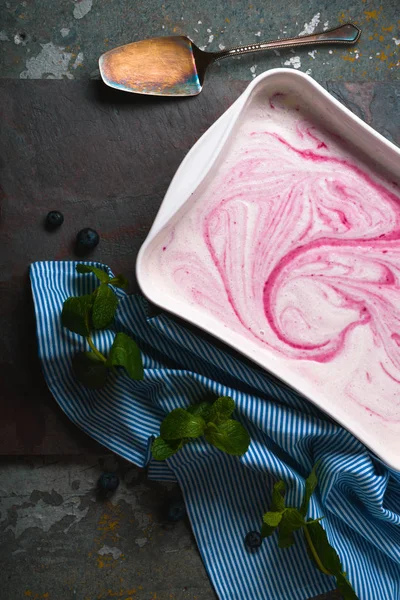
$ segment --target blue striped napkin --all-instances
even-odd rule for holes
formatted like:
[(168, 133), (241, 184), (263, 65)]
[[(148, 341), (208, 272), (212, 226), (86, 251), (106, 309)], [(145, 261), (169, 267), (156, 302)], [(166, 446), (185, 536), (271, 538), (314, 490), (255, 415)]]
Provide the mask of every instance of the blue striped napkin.
[[(331, 542), (337, 549), (349, 578), (361, 600), (395, 600), (400, 598), (400, 474), (390, 470), (349, 433), (291, 390), (227, 348), (223, 350), (165, 314), (148, 318), (145, 299), (116, 290), (120, 300), (115, 329), (131, 334), (142, 348), (145, 370), (145, 381), (134, 381), (121, 374), (100, 391), (91, 391), (77, 384), (71, 373), (71, 358), (74, 353), (84, 349), (82, 338), (61, 328), (60, 317), (63, 302), (68, 296), (90, 293), (97, 285), (94, 275), (76, 275), (75, 262), (39, 262), (31, 265), (31, 279), (36, 315), (39, 353), (47, 383), (57, 402), (72, 421), (104, 446), (143, 468), (149, 461), (151, 439), (158, 434), (160, 423), (166, 412), (199, 400), (208, 392), (231, 396), (237, 404), (237, 418), (247, 427), (252, 439), (249, 451), (241, 458), (231, 457), (201, 442), (189, 444), (165, 463), (150, 461), (149, 474), (153, 479), (179, 481), (200, 552), (218, 596), (224, 600), (304, 600), (334, 588), (334, 580), (314, 569), (300, 541), (287, 550), (278, 550), (276, 537), (267, 538), (257, 553), (246, 552), (243, 541), (248, 530), (259, 530), (262, 516), (269, 506), (272, 484), (280, 477), (288, 483), (288, 504), (300, 505), (305, 478), (316, 461), (320, 459), (318, 492), (312, 498), (309, 516), (327, 515), (323, 522)], [(113, 333), (106, 331), (94, 335), (99, 348), (106, 353), (112, 342)]]

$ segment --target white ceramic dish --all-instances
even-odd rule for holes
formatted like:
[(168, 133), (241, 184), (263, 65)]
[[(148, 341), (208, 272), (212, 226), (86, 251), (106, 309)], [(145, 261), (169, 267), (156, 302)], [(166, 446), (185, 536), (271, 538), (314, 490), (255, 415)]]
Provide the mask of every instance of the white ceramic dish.
[(361, 155), (364, 161), (373, 163), (382, 175), (394, 182), (400, 170), (400, 150), (367, 125), (342, 105), (311, 78), (299, 72), (288, 69), (274, 69), (255, 78), (238, 99), (197, 142), (184, 159), (172, 181), (148, 236), (139, 252), (136, 268), (138, 282), (144, 295), (153, 303), (203, 329), (236, 349), (302, 394), (348, 429), (390, 466), (400, 471), (400, 408), (392, 419), (385, 423), (367, 408), (335, 402), (334, 396), (315, 384), (312, 376), (307, 378), (302, 370), (295, 367), (300, 363), (307, 363), (309, 372), (314, 362), (308, 360), (291, 362), (283, 359), (275, 352), (263, 347), (237, 329), (229, 327), (212, 314), (185, 300), (184, 296), (162, 286), (153, 269), (150, 256), (162, 249), (159, 244), (159, 238), (180, 210), (195, 197), (198, 190), (214, 177), (226, 149), (252, 101), (260, 91), (267, 97), (282, 91), (297, 94), (323, 121), (332, 133), (336, 134), (348, 143), (356, 156)]

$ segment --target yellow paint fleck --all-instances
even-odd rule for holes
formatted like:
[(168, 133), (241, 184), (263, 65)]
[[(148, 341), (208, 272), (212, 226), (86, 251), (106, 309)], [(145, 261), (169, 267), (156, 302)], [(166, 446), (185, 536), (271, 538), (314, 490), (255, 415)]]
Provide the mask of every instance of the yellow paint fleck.
[(354, 63), (356, 59), (354, 56), (352, 56), (346, 55), (342, 57), (344, 59), (342, 60), (348, 61)]
[(379, 41), (383, 42), (384, 40), (384, 36), (382, 35), (379, 36)]
[(375, 9), (371, 11), (364, 11), (364, 13), (366, 16), (367, 21), (368, 21), (372, 20), (370, 19), (377, 20), (380, 9), (379, 11)]
[(389, 32), (389, 33), (393, 31), (394, 27), (394, 25), (392, 25), (388, 27), (382, 27), (382, 31), (385, 32)]
[(116, 507), (111, 506), (110, 509), (114, 514), (108, 513), (103, 513), (98, 522), (98, 530), (104, 535), (116, 532), (120, 526), (119, 520), (120, 514), (120, 510)]
[(230, 19), (227, 17), (226, 19), (225, 17), (225, 22), (229, 24), (230, 23)]
[(378, 58), (382, 61), (384, 61), (388, 59), (388, 56), (383, 52), (381, 52), (378, 56)]
[(26, 590), (24, 594), (24, 595), (29, 597), (32, 596), (32, 591), (30, 590)]

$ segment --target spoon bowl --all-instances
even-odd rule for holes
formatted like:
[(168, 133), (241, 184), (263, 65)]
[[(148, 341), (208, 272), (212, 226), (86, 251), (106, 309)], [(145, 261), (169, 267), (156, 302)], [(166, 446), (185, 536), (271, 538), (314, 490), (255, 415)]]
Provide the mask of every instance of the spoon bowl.
[(201, 52), (190, 39), (184, 36), (170, 36), (150, 39), (128, 44), (114, 49), (102, 55), (99, 61), (100, 73), (105, 83), (110, 86), (121, 90), (143, 94), (174, 96), (192, 96), (200, 93), (204, 77), (196, 64), (196, 54)]

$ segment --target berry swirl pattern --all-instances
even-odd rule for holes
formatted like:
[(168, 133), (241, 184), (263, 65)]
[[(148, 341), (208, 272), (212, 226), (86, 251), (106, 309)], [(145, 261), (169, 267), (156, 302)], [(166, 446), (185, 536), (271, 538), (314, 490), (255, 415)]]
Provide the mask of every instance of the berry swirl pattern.
[[(300, 108), (282, 97), (272, 99), (267, 109), (253, 108), (246, 122), (241, 126), (218, 169), (164, 234), (157, 267), (163, 279), (192, 304), (215, 316), (233, 330), (241, 332), (280, 357), (306, 365), (301, 372), (318, 383), (331, 374), (329, 365), (339, 365), (340, 392), (377, 418), (400, 423), (400, 199), (397, 187), (368, 172), (366, 164), (355, 159), (342, 141), (315, 124)], [(354, 367), (346, 364), (353, 355)]]

